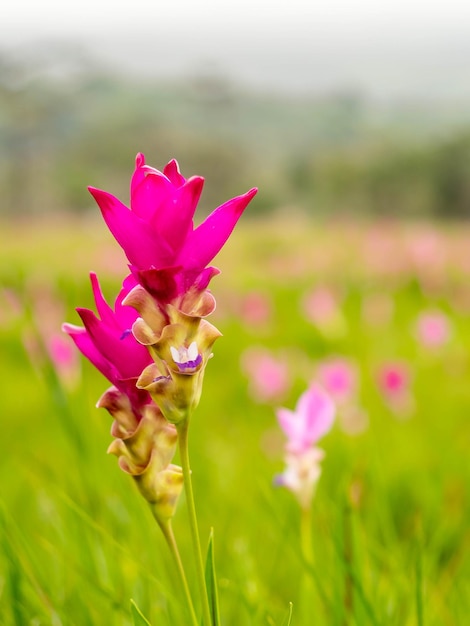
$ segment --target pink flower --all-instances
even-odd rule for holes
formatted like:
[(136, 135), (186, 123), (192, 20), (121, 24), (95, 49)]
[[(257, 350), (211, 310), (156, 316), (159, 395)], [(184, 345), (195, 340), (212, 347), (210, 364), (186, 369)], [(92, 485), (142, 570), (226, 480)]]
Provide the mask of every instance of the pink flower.
[(300, 454), (316, 444), (332, 427), (335, 414), (335, 406), (330, 396), (318, 386), (314, 384), (300, 396), (295, 411), (284, 408), (277, 409), (277, 416), (280, 426), (288, 438), (287, 451), (294, 454)]
[(151, 401), (147, 392), (136, 388), (136, 382), (141, 372), (153, 361), (146, 347), (137, 342), (131, 332), (132, 326), (138, 315), (133, 308), (122, 305), (122, 301), (135, 285), (135, 280), (131, 275), (126, 279), (116, 300), (114, 310), (109, 306), (104, 298), (96, 275), (92, 273), (91, 278), (93, 292), (99, 318), (90, 310), (81, 308), (77, 309), (85, 328), (80, 327), (69, 324), (64, 324), (63, 329), (73, 340), (82, 353), (120, 392), (125, 394), (130, 399), (133, 409), (138, 412), (142, 406)]
[(338, 358), (327, 360), (320, 364), (317, 371), (317, 375), (320, 383), (326, 390), (337, 402), (342, 403), (346, 402), (354, 396), (357, 386), (357, 376), (356, 371), (350, 363), (344, 359)]
[(252, 326), (261, 327), (266, 325), (270, 320), (272, 313), (272, 303), (270, 299), (267, 295), (260, 292), (251, 292), (245, 296), (241, 303), (241, 308), (240, 313), (243, 320), (248, 326)]
[(410, 387), (410, 372), (405, 364), (396, 362), (383, 365), (378, 372), (378, 385), (389, 407), (398, 415), (405, 417), (409, 416), (412, 412), (414, 403)]
[(328, 287), (318, 287), (304, 296), (302, 303), (303, 309), (306, 316), (307, 320), (315, 324), (323, 325), (328, 324), (336, 319), (338, 312), (338, 306), (335, 294)]
[(274, 480), (275, 484), (289, 489), (296, 497), (302, 509), (307, 510), (310, 506), (315, 489), (321, 475), (321, 462), (326, 454), (319, 448), (314, 447), (308, 448), (300, 454), (288, 454), (286, 457), (286, 466), (282, 474), (277, 475)]
[(423, 313), (419, 316), (416, 327), (416, 333), (419, 340), (424, 346), (432, 348), (441, 346), (448, 342), (450, 338), (451, 332), (450, 324), (447, 316), (440, 312), (429, 312), (427, 313)]
[(396, 363), (385, 365), (380, 369), (378, 379), (380, 390), (388, 397), (394, 397), (402, 395), (403, 393), (407, 391), (409, 384), (409, 374), (407, 369), (403, 364)]
[(214, 210), (198, 228), (193, 228), (193, 217), (203, 188), (204, 178), (197, 176), (186, 179), (181, 175), (176, 160), (170, 161), (161, 172), (145, 164), (145, 157), (138, 153), (130, 188), (130, 210), (112, 194), (90, 187), (89, 189), (99, 206), (105, 221), (114, 236), (123, 249), (132, 266), (133, 271), (145, 288), (162, 302), (169, 302), (187, 291), (196, 283), (198, 290), (204, 290), (217, 271), (213, 268), (206, 268), (226, 242), (242, 213), (258, 190), (252, 189), (245, 194), (231, 199)]
[(249, 389), (252, 396), (259, 402), (268, 402), (276, 400), (283, 397), (287, 392), (290, 386), (290, 379), (288, 366), (286, 362), (274, 356), (267, 350), (252, 347), (246, 350), (242, 356), (242, 366), (249, 379)]
[(73, 348), (69, 341), (62, 335), (55, 333), (46, 338), (46, 348), (52, 363), (59, 377), (64, 383), (70, 387), (74, 387), (79, 378), (79, 366), (77, 353)]

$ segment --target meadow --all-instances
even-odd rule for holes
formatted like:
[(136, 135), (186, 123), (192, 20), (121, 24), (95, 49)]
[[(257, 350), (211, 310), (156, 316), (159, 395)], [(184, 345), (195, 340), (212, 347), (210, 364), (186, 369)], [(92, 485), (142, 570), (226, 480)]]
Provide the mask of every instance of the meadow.
[[(203, 545), (213, 528), (222, 625), (226, 626), (284, 626), (292, 604), (292, 626), (465, 626), (470, 612), (469, 509), (470, 369), (470, 225), (454, 223), (331, 220), (317, 223), (292, 212), (291, 216), (243, 219), (215, 263), (223, 272), (211, 283), (218, 305), (210, 320), (223, 332), (206, 371), (203, 395), (192, 424), (190, 444), (195, 495)], [(59, 336), (62, 321), (79, 324), (76, 306), (93, 306), (88, 273), (96, 270), (111, 301), (126, 270), (125, 259), (98, 217), (5, 221), (0, 227), (0, 391), (2, 435), (0, 439), (0, 625), (9, 626), (130, 626), (132, 597), (153, 626), (187, 624), (171, 557), (144, 500), (107, 451), (111, 416), (94, 405), (109, 384)], [(299, 506), (290, 490), (274, 486), (274, 477), (282, 471), (284, 438), (276, 419), (275, 407), (294, 408), (299, 396), (314, 379), (320, 381), (326, 364), (346, 362), (353, 379), (347, 394), (338, 398), (335, 425), (319, 444), (326, 453), (315, 497), (310, 530), (314, 565), (307, 564), (302, 554)], [(174, 523), (193, 589), (192, 555), (183, 494)], [(430, 316), (440, 322), (440, 333), (425, 332)]]

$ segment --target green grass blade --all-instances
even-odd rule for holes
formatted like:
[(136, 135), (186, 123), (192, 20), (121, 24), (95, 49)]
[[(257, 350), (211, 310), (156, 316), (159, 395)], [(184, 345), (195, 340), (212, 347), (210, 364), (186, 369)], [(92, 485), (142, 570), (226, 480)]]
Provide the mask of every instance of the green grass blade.
[(422, 563), (422, 557), (420, 549), (418, 547), (418, 551), (416, 563), (416, 610), (417, 626), (424, 626), (423, 596), (423, 586)]
[(135, 626), (151, 626), (150, 622), (146, 619), (137, 605), (132, 598), (130, 602), (131, 604), (131, 609), (134, 625)]
[(206, 562), (205, 575), (210, 611), (211, 609), (212, 626), (220, 626), (219, 602), (218, 597), (216, 573), (215, 569), (214, 548), (214, 532), (212, 527), (210, 534), (207, 553)]
[(289, 604), (289, 608), (288, 613), (284, 621), (283, 622), (282, 626), (290, 626), (292, 618), (293, 609), (293, 605), (291, 601)]

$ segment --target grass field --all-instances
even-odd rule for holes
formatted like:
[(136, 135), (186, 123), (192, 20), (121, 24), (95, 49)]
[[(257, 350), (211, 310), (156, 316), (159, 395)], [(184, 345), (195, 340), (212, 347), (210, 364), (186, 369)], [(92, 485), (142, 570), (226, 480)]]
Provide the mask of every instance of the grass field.
[[(211, 284), (219, 305), (211, 320), (224, 335), (214, 346), (214, 357), (207, 367), (203, 397), (193, 421), (190, 441), (195, 494), (203, 545), (213, 526), (223, 626), (281, 626), (288, 623), (289, 602), (293, 602), (292, 626), (466, 626), (470, 613), (469, 499), (470, 483), (470, 226), (456, 225), (333, 222), (320, 225), (298, 218), (241, 223), (216, 263), (223, 271)], [(110, 416), (94, 404), (109, 384), (82, 358), (67, 363), (67, 368), (54, 367), (48, 351), (63, 321), (79, 323), (74, 307), (93, 305), (87, 272), (96, 271), (111, 302), (126, 270), (124, 258), (99, 219), (79, 222), (53, 219), (37, 223), (1, 224), (0, 389), (2, 435), (0, 441), (0, 625), (127, 626), (132, 623), (130, 601), (132, 597), (153, 626), (182, 626), (187, 623), (170, 554), (145, 503), (107, 450), (110, 440)], [(357, 376), (357, 389), (339, 410), (334, 428), (319, 444), (327, 452), (314, 502), (311, 529), (315, 566), (306, 565), (300, 546), (300, 512), (292, 492), (273, 486), (273, 477), (283, 470), (283, 437), (276, 421), (275, 406), (294, 407), (298, 397), (318, 373), (318, 365), (335, 356), (347, 359)], [(288, 370), (284, 386), (261, 398), (248, 375), (252, 348), (264, 349)], [(438, 311), (446, 321), (450, 335), (438, 345), (427, 345), (416, 333), (421, 314)], [(190, 579), (194, 581), (191, 547), (183, 495), (174, 523)], [(378, 381), (384, 367), (402, 367), (407, 380), (397, 397), (383, 392)], [(353, 409), (361, 420), (349, 428), (344, 417)]]

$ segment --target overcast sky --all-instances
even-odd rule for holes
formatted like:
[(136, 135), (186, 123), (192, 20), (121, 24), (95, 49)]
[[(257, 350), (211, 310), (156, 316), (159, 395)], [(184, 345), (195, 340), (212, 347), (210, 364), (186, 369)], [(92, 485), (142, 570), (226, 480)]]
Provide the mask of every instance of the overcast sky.
[(379, 95), (429, 92), (451, 97), (470, 94), (470, 2), (451, 0), (444, 2), (417, 0), (374, 1), (358, 0), (343, 3), (336, 0), (287, 0), (283, 5), (265, 1), (228, 0), (139, 0), (125, 3), (118, 0), (78, 0), (74, 2), (56, 2), (52, 0), (16, 0), (3, 3), (0, 13), (0, 39), (5, 45), (16, 46), (36, 40), (61, 39), (67, 41), (81, 41), (116, 67), (136, 73), (159, 75), (176, 75), (208, 68), (253, 85), (301, 90), (328, 89), (343, 86), (347, 88), (364, 88)]

